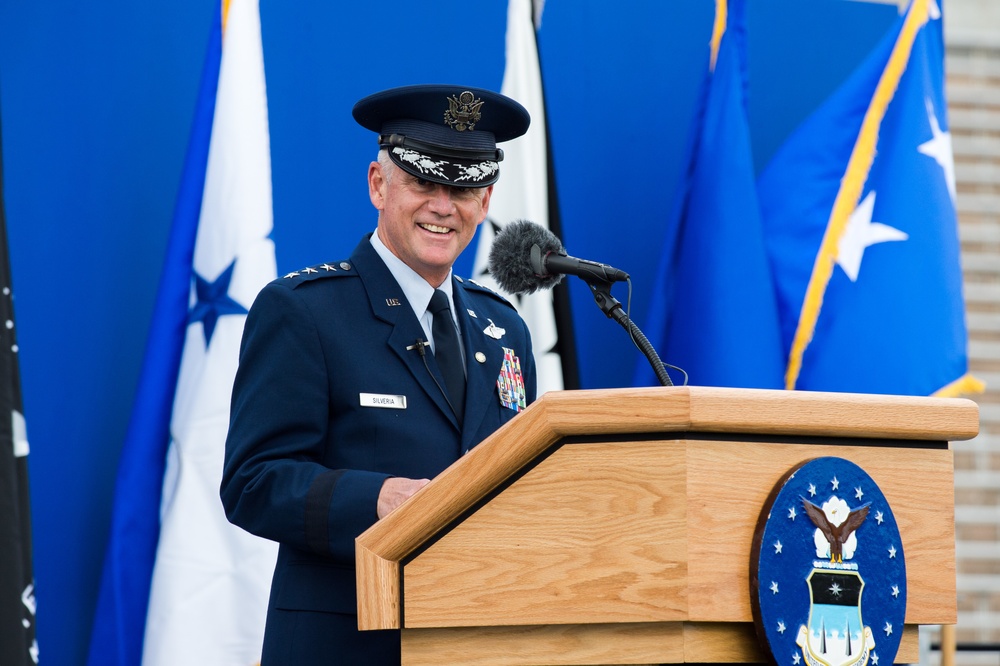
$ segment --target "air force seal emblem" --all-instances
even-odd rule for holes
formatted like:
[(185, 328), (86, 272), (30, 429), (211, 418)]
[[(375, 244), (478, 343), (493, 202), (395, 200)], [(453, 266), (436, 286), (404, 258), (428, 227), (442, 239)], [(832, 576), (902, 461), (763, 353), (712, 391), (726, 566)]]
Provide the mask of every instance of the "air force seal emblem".
[(779, 666), (888, 666), (893, 663), (902, 635), (906, 604), (906, 573), (899, 530), (886, 499), (870, 476), (854, 463), (840, 458), (827, 457), (810, 460), (789, 471), (775, 487), (764, 507), (755, 532), (750, 571), (751, 598), (758, 640)]

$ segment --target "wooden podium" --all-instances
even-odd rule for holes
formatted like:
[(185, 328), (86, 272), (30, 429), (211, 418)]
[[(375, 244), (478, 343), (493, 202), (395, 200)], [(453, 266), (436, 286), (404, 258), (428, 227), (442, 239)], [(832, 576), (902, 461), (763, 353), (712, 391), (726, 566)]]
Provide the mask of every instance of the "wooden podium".
[(896, 663), (918, 662), (917, 625), (956, 623), (953, 458), (948, 441), (973, 438), (978, 432), (978, 406), (970, 400), (692, 387), (550, 392), (440, 475), (416, 495), (356, 540), (360, 629), (402, 628), (402, 664), (641, 664), (695, 662), (727, 663), (767, 661), (754, 635), (748, 578), (751, 544), (758, 515), (774, 485), (796, 463), (822, 456), (838, 456), (858, 464), (876, 481), (892, 507), (903, 540), (908, 582), (906, 627)]

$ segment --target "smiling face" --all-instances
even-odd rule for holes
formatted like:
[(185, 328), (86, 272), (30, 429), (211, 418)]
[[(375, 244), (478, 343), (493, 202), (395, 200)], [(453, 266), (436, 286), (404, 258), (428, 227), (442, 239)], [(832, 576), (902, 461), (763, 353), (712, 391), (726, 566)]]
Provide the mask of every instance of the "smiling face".
[(436, 288), (445, 280), (455, 260), (471, 241), (478, 225), (486, 218), (493, 185), (483, 188), (458, 188), (422, 180), (400, 169), (386, 159), (371, 163), (368, 174), (370, 200), (379, 211), (378, 228), (379, 237), (389, 250)]

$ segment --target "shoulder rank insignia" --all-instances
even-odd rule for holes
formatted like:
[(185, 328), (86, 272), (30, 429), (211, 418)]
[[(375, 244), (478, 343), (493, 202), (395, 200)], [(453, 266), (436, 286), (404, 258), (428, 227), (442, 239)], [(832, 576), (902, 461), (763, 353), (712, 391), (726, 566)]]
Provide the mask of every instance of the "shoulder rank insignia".
[(326, 263), (320, 264), (289, 272), (282, 276), (283, 281), (298, 278), (300, 282), (310, 281), (317, 278), (338, 275), (346, 275), (353, 274), (351, 264), (345, 261), (332, 263)]
[(477, 292), (487, 294), (511, 308), (515, 308), (515, 306), (503, 295), (499, 293), (492, 288), (481, 283), (473, 279), (466, 279), (463, 284), (465, 286), (473, 286)]

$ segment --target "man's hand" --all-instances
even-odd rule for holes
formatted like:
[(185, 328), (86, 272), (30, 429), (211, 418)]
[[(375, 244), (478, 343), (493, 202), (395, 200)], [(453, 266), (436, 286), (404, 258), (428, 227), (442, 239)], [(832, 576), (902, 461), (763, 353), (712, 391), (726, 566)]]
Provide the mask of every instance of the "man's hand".
[(385, 480), (380, 491), (377, 503), (377, 515), (380, 520), (424, 486), (429, 483), (429, 479), (412, 479), (400, 477), (392, 477)]

